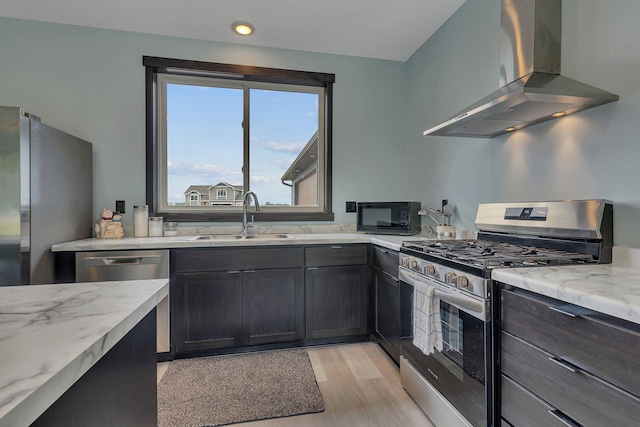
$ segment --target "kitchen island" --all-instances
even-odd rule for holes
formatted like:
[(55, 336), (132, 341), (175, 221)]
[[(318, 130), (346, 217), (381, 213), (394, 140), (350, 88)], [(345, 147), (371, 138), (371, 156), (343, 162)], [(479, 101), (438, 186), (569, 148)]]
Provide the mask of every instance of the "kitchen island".
[[(109, 425), (120, 417), (140, 416), (144, 426), (155, 422), (156, 400), (155, 307), (168, 293), (168, 280), (139, 280), (135, 281), (4, 287), (0, 288), (0, 367), (0, 426), (57, 425)], [(141, 400), (128, 403), (123, 401), (137, 397)], [(132, 414), (140, 409), (144, 410), (145, 414)], [(137, 396), (138, 392), (147, 396)], [(126, 407), (117, 407), (121, 403)]]

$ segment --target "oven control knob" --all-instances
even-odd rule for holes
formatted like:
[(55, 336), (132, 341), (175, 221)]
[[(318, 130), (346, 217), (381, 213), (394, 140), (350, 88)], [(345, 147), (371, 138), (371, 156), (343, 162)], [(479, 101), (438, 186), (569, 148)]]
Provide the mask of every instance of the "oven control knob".
[(431, 276), (435, 275), (435, 268), (433, 265), (429, 264), (430, 265), (426, 265), (423, 267), (423, 271), (425, 275), (429, 275)]
[(418, 261), (415, 259), (411, 259), (410, 264), (410, 268), (416, 270), (418, 269)]
[(454, 279), (455, 286), (459, 288), (462, 288), (467, 287), (470, 285), (468, 280), (467, 277), (463, 276), (456, 276)]
[(444, 279), (446, 283), (454, 283), (454, 282), (456, 278), (456, 274), (453, 272), (448, 272), (444, 274)]
[(403, 267), (407, 267), (408, 269), (409, 263), (409, 258), (402, 258), (402, 265)]

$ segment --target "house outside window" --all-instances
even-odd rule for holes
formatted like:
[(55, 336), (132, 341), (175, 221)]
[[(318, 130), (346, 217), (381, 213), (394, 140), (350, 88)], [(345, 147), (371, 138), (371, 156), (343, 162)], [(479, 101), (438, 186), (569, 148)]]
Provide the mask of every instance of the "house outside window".
[[(147, 200), (153, 210), (169, 220), (188, 221), (236, 220), (241, 213), (243, 193), (250, 190), (257, 194), (262, 208), (258, 220), (332, 220), (331, 189), (331, 107), (333, 75), (295, 71), (144, 57), (143, 62), (147, 69)], [(201, 203), (181, 203), (188, 191), (198, 191)]]

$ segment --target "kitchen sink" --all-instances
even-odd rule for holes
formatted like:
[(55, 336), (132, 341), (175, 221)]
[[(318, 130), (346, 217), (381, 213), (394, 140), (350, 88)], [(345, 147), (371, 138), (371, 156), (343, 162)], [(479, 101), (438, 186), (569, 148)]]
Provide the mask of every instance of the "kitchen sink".
[(273, 233), (265, 233), (263, 234), (250, 234), (244, 237), (247, 239), (288, 239), (293, 237), (287, 234)]
[(188, 239), (193, 241), (196, 240), (230, 240), (253, 239), (285, 239), (292, 238), (292, 236), (288, 234), (276, 233), (265, 233), (261, 234), (250, 234), (246, 236), (238, 235), (202, 235), (193, 237)]

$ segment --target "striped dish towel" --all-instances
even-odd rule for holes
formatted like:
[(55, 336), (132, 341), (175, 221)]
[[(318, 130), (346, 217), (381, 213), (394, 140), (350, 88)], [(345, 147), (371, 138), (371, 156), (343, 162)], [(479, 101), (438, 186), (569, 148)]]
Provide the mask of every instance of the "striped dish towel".
[(436, 288), (418, 280), (414, 280), (414, 286), (413, 309), (413, 344), (425, 354), (428, 355), (436, 351), (442, 351), (443, 347), (441, 318), (440, 313), (440, 299), (435, 294)]

